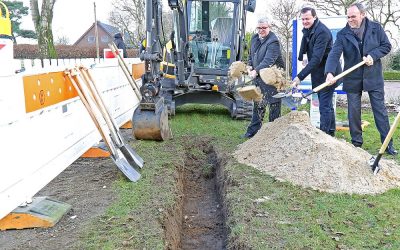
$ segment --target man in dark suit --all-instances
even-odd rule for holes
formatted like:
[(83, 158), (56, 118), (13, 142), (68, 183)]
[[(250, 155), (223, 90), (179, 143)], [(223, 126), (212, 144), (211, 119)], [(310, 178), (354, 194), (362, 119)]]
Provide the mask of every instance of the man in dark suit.
[[(355, 70), (343, 78), (343, 90), (347, 92), (348, 108), (348, 115), (352, 145), (357, 147), (361, 147), (363, 143), (361, 121), (361, 101), (362, 91), (367, 91), (369, 96), (376, 125), (380, 135), (381, 143), (385, 139), (390, 129), (388, 114), (385, 104), (384, 95), (384, 84), (381, 59), (391, 51), (391, 45), (385, 32), (380, 24), (370, 20), (365, 16), (366, 12), (364, 6), (358, 2), (350, 6), (347, 10), (348, 24), (342, 30), (338, 32), (336, 40), (327, 60), (325, 71), (327, 75), (326, 80), (335, 83), (332, 79), (341, 54), (343, 53), (345, 70), (364, 60), (367, 64)], [(393, 142), (391, 140), (385, 152), (391, 155), (396, 155), (397, 152), (393, 146)]]
[[(315, 88), (325, 82), (325, 75), (324, 71), (327, 57), (331, 49), (332, 49), (333, 41), (332, 35), (329, 29), (317, 18), (315, 9), (309, 7), (305, 7), (300, 10), (303, 29), (303, 35), (298, 60), (303, 62), (304, 67), (293, 80), (292, 86), (295, 87), (311, 73), (312, 88)], [(320, 129), (329, 135), (334, 136), (336, 128), (334, 108), (332, 102), (335, 85), (324, 88), (318, 92), (320, 119)], [(341, 69), (340, 64), (338, 64), (335, 73), (336, 74), (340, 73)], [(303, 54), (307, 54), (307, 61), (303, 58)]]
[(266, 109), (266, 105), (269, 104), (269, 121), (271, 122), (280, 117), (281, 111), (281, 100), (271, 97), (277, 93), (276, 87), (264, 82), (259, 75), (260, 69), (271, 67), (275, 65), (279, 68), (284, 68), (284, 64), (281, 52), (279, 40), (275, 34), (270, 30), (271, 26), (269, 20), (266, 18), (260, 18), (258, 21), (257, 30), (257, 34), (253, 35), (251, 39), (251, 44), (250, 48), (248, 66), (249, 64), (248, 72), (250, 77), (255, 79), (255, 85), (260, 87), (263, 96), (263, 100), (259, 102), (254, 102), (252, 119), (247, 129), (247, 132), (241, 137), (245, 138), (249, 138), (254, 136), (262, 126), (262, 122)]

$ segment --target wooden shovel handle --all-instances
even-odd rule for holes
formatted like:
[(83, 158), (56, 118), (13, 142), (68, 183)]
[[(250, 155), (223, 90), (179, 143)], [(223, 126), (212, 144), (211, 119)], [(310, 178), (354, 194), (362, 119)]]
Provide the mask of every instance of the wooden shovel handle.
[(135, 82), (136, 84), (136, 82), (131, 73), (123, 58), (119, 52), (118, 48), (114, 42), (112, 42), (109, 46), (113, 53), (116, 58), (121, 59), (117, 61), (121, 62), (120, 63), (121, 67), (125, 67), (126, 70), (130, 76)]
[(394, 133), (400, 122), (400, 112), (399, 112), (396, 117), (395, 120), (390, 128), (390, 129), (379, 151), (379, 154), (383, 154), (385, 151)]
[(108, 45), (114, 55), (117, 59), (122, 70), (128, 80), (128, 81), (135, 93), (138, 99), (141, 100), (141, 94), (139, 90), (138, 91), (139, 87), (136, 81), (132, 76), (130, 73), (128, 68), (125, 62), (121, 56), (118, 52), (118, 49), (117, 49), (115, 44), (113, 43)]
[[(357, 64), (346, 70), (334, 77), (333, 80), (336, 81), (343, 77), (344, 76), (350, 73), (356, 69), (360, 67), (365, 64), (365, 61), (362, 61)], [(324, 83), (313, 89), (312, 92), (313, 93), (317, 92), (328, 86), (329, 86), (329, 82), (324, 82)]]
[(80, 67), (80, 71), (86, 84), (86, 85), (94, 98), (95, 101), (109, 129), (112, 136), (117, 144), (121, 144), (122, 143), (117, 133), (117, 126), (114, 121), (109, 112), (102, 97), (101, 98), (101, 94), (95, 85), (93, 78), (90, 73), (89, 70), (83, 67)]
[(110, 151), (112, 155), (116, 155), (116, 150), (113, 146), (111, 142), (111, 138), (104, 132), (98, 119), (94, 113), (87, 98), (88, 98), (83, 92), (81, 86), (75, 80), (70, 71), (65, 71), (65, 73), (75, 88), (81, 100), (88, 112), (100, 134)]

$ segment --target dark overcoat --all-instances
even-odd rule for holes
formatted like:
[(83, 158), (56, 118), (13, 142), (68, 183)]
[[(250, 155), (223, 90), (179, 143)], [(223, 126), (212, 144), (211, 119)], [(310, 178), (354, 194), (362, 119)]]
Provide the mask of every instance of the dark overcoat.
[[(336, 40), (332, 49), (328, 57), (325, 69), (325, 73), (333, 73), (339, 61), (340, 57), (343, 51), (344, 63), (343, 71), (362, 61), (362, 57), (369, 55), (372, 57), (374, 62), (372, 66), (368, 66), (364, 65), (350, 73), (343, 78), (343, 90), (352, 93), (357, 93), (363, 91), (368, 91), (382, 89), (384, 85), (381, 58), (388, 54), (391, 49), (391, 45), (385, 32), (380, 24), (365, 18), (365, 29), (362, 43), (359, 44), (355, 35), (348, 25), (338, 32)], [(360, 46), (362, 46), (360, 51)]]
[[(318, 18), (314, 23), (310, 30), (303, 29), (303, 34), (301, 50), (305, 49), (303, 51), (306, 52), (308, 60), (308, 64), (299, 72), (297, 76), (301, 81), (305, 79), (310, 73), (311, 75), (312, 89), (325, 82), (326, 77), (325, 74), (325, 66), (328, 55), (332, 48), (333, 44), (333, 40), (331, 32)], [(335, 75), (341, 73), (341, 66), (339, 63), (335, 71)], [(303, 61), (303, 53), (304, 52), (300, 51), (299, 58), (297, 58), (301, 61)], [(334, 85), (323, 89), (328, 90), (332, 88), (337, 87)]]
[(126, 58), (127, 56), (127, 52), (125, 42), (123, 41), (122, 34), (120, 33), (116, 33), (114, 36), (114, 42), (118, 49), (122, 49), (123, 51), (123, 57)]
[(253, 35), (251, 39), (251, 45), (249, 55), (249, 60), (248, 64), (254, 68), (258, 74), (260, 69), (267, 68), (275, 65), (279, 68), (284, 69), (285, 66), (283, 60), (279, 41), (277, 37), (274, 33), (270, 31), (266, 38), (262, 40), (259, 39), (258, 34)]
[[(285, 69), (285, 65), (282, 57), (280, 45), (279, 41), (277, 37), (274, 33), (270, 31), (268, 35), (263, 39), (259, 39), (258, 34), (253, 35), (251, 40), (251, 44), (249, 54), (249, 58), (248, 65), (253, 67), (257, 72), (258, 75), (259, 71), (264, 68), (268, 68), (275, 65), (279, 68)], [(280, 100), (271, 96), (277, 93), (276, 87), (263, 82), (259, 75), (255, 78), (255, 83), (258, 87), (261, 84), (267, 84), (261, 88), (267, 102), (272, 103), (279, 102)]]

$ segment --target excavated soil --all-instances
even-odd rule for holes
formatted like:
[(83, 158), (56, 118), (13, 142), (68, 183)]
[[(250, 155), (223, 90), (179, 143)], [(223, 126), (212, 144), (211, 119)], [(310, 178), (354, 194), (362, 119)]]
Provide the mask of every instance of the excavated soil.
[(234, 154), (237, 160), (241, 163), (252, 166), (282, 181), (287, 181), (300, 186), (333, 193), (375, 194), (384, 192), (389, 189), (400, 186), (400, 167), (394, 161), (381, 159), (380, 164), (382, 169), (377, 175), (373, 174), (368, 162), (371, 157), (369, 153), (348, 143), (343, 140), (339, 140), (328, 135), (311, 125), (307, 112), (294, 111), (270, 123), (266, 123), (254, 137), (240, 145)]

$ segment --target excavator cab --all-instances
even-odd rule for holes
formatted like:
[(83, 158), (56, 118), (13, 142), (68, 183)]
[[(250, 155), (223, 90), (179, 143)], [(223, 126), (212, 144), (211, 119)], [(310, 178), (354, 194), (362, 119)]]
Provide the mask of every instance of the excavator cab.
[(189, 45), (194, 57), (194, 63), (195, 73), (197, 69), (215, 69), (228, 70), (231, 60), (231, 46), (234, 42), (232, 39), (235, 31), (234, 30), (235, 25), (233, 15), (234, 17), (235, 4), (232, 2), (223, 2), (189, 1), (188, 6)]

